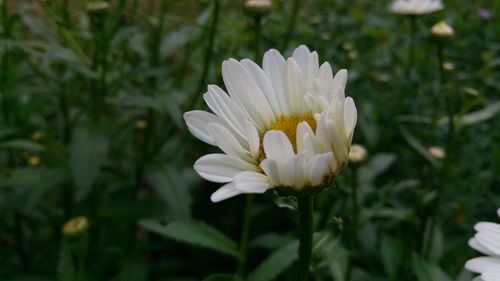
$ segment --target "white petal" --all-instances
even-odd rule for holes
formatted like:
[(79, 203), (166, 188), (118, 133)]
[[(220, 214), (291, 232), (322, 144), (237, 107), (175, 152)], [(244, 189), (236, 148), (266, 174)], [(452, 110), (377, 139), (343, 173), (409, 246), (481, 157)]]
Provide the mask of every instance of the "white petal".
[(215, 85), (208, 85), (208, 92), (204, 96), (205, 101), (211, 110), (217, 115), (226, 121), (230, 126), (233, 130), (243, 137), (244, 133), (242, 129), (243, 127), (241, 122), (247, 115), (241, 107), (236, 103), (221, 89)]
[(288, 159), (294, 155), (293, 147), (284, 132), (277, 130), (271, 130), (266, 133), (263, 140), (263, 145), (264, 151), (266, 155), (266, 158), (272, 159), (276, 161), (279, 167), (283, 167), (288, 161)]
[(488, 257), (479, 257), (467, 261), (464, 267), (470, 271), (478, 273), (490, 272), (495, 273), (500, 273), (500, 258)]
[(211, 201), (215, 203), (219, 202), (226, 199), (233, 197), (242, 193), (242, 192), (236, 189), (234, 183), (232, 182), (221, 187), (211, 195)]
[(264, 54), (263, 61), (263, 69), (266, 74), (269, 78), (274, 88), (278, 103), (280, 107), (283, 114), (288, 115), (289, 111), (283, 91), (283, 73), (284, 69), (285, 61), (282, 55), (276, 49), (271, 49)]
[(324, 62), (320, 67), (319, 70), (318, 77), (322, 82), (325, 86), (326, 84), (328, 88), (329, 87), (331, 86), (331, 81), (333, 78), (333, 74), (332, 69), (329, 63), (328, 62)]
[(252, 61), (248, 59), (245, 59), (240, 62), (252, 76), (257, 85), (261, 90), (265, 96), (275, 115), (275, 118), (281, 114), (281, 111), (274, 88), (269, 78), (266, 74), (257, 64)]
[(243, 171), (257, 171), (256, 166), (242, 160), (234, 156), (229, 155), (225, 154), (207, 154), (197, 160), (194, 165), (194, 168), (199, 175), (205, 179), (214, 182), (228, 182), (232, 181), (235, 175)]
[(238, 174), (237, 174), (234, 181), (236, 189), (237, 189), (244, 193), (264, 193), (267, 189), (271, 188), (270, 181), (268, 177), (260, 173), (254, 172), (243, 172)]
[(304, 168), (305, 161), (305, 157), (304, 153), (300, 153), (302, 154), (295, 155), (291, 157), (285, 167), (284, 174), (281, 180), (283, 181), (286, 186), (292, 186), (299, 189), (303, 187), (306, 183), (305, 180), (306, 180)]
[(494, 255), (496, 254), (491, 251), (475, 238), (471, 238), (468, 242), (469, 246), (474, 249), (484, 254), (489, 255)]
[(283, 77), (283, 84), (284, 94), (287, 100), (289, 107), (291, 113), (297, 115), (301, 115), (305, 114), (305, 106), (303, 98), (305, 94), (303, 76), (299, 66), (293, 58), (288, 58), (286, 63), (284, 72)]
[(495, 253), (495, 255), (500, 256), (500, 235), (497, 234), (493, 232), (485, 231), (481, 231), (483, 232), (479, 232), (473, 237), (476, 239), (491, 252)]
[(280, 178), (278, 166), (276, 161), (268, 158), (263, 160), (260, 164), (260, 166), (265, 173), (271, 180), (272, 184), (277, 185), (280, 183)]
[(248, 111), (250, 118), (252, 118), (260, 128), (262, 130), (269, 126), (275, 119), (274, 114), (264, 95), (256, 84), (248, 71), (237, 61), (233, 59), (224, 61), (222, 68), (223, 79), (231, 97), (237, 99), (240, 103), (240, 105)]
[(315, 186), (319, 185), (322, 181), (325, 175), (329, 174), (329, 164), (333, 156), (334, 155), (330, 152), (324, 154), (316, 155), (311, 159), (307, 165), (307, 176), (311, 185), (311, 186)]
[(308, 63), (310, 52), (310, 51), (305, 45), (301, 45), (295, 49), (292, 55), (293, 58), (297, 63), (301, 70), (303, 74), (306, 74), (308, 69)]
[(328, 119), (326, 122), (327, 132), (328, 132), (328, 136), (333, 145), (333, 149), (334, 155), (338, 162), (341, 163), (347, 161), (348, 157), (348, 148), (346, 144), (346, 141), (341, 137), (340, 133), (339, 133), (334, 121), (332, 119)]
[(245, 161), (252, 162), (252, 158), (249, 152), (244, 149), (235, 137), (228, 129), (221, 125), (213, 123), (208, 124), (208, 129), (213, 138), (216, 145), (223, 151), (227, 154), (232, 155), (245, 160)]
[(345, 131), (347, 136), (347, 140), (349, 144), (351, 143), (352, 139), (352, 138), (357, 121), (357, 110), (353, 100), (351, 97), (347, 97), (345, 101), (344, 108), (344, 113)]
[(259, 153), (260, 140), (259, 137), (257, 129), (249, 120), (246, 120), (245, 125), (245, 129), (249, 147), (251, 155), (254, 157), (258, 157)]
[(297, 153), (299, 153), (303, 152), (304, 148), (303, 141), (304, 143), (304, 138), (305, 134), (314, 135), (314, 133), (312, 129), (309, 124), (305, 121), (303, 121), (297, 125), (296, 134)]
[(197, 110), (193, 111), (185, 112), (183, 116), (189, 131), (197, 138), (211, 145), (215, 145), (214, 139), (208, 130), (208, 124), (212, 123), (216, 123), (222, 126), (226, 126), (226, 123), (219, 117), (211, 113), (204, 111)]
[(500, 272), (495, 272), (497, 273), (491, 272), (486, 272), (482, 274), (481, 277), (484, 281), (499, 281), (500, 279)]
[(331, 91), (332, 93), (336, 93), (338, 89), (343, 88), (341, 89), (345, 89), (346, 88), (347, 78), (347, 70), (345, 69), (340, 69), (335, 75), (332, 81), (331, 82)]
[(313, 90), (314, 82), (316, 79), (317, 74), (319, 70), (319, 65), (317, 52), (314, 51), (309, 54), (308, 62), (306, 71), (305, 73), (303, 72), (304, 77), (305, 75), (305, 92), (309, 92)]
[(475, 230), (479, 232), (490, 232), (498, 234), (500, 237), (500, 224), (489, 222), (478, 222), (474, 227)]

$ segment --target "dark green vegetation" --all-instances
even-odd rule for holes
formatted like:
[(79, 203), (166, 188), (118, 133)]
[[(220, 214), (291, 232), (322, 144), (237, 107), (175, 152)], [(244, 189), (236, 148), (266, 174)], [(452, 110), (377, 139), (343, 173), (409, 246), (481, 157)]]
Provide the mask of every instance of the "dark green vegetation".
[[(239, 243), (243, 221), (245, 195), (213, 205), (208, 197), (219, 185), (203, 181), (191, 167), (199, 156), (216, 150), (190, 136), (181, 117), (184, 111), (204, 108), (201, 96), (208, 84), (221, 84), (220, 64), (226, 58), (254, 58), (256, 52), (278, 47), (287, 57), (298, 44), (305, 44), (337, 69), (348, 68), (350, 78), (345, 92), (356, 100), (359, 117), (354, 142), (366, 146), (369, 156), (365, 162), (348, 166), (330, 189), (315, 197), (315, 231), (311, 280), (468, 281), (472, 275), (463, 270), (464, 261), (478, 255), (466, 245), (478, 220), (499, 221), (495, 214), (500, 202), (500, 1), (445, 1), (446, 9), (417, 19), (414, 41), (414, 61), (410, 67), (410, 19), (388, 12), (389, 1), (301, 1), (293, 31), (288, 36), (293, 1), (275, 1), (272, 13), (262, 19), (261, 40), (255, 42), (255, 21), (241, 10), (242, 1), (212, 1), (111, 0), (109, 10), (87, 14), (84, 1), (2, 1), (0, 15), (0, 257), (0, 280), (201, 280), (213, 274), (243, 272), (246, 280), (294, 280), (297, 267), (297, 215), (292, 211), (295, 202), (269, 194), (254, 197), (247, 255), (243, 257)], [(443, 18), (455, 29), (455, 37), (443, 46), (441, 59), (436, 44), (429, 37), (429, 28)], [(61, 227), (74, 216), (86, 216), (91, 224), (84, 237), (62, 238)], [(426, 148), (437, 145), (447, 151), (444, 160), (433, 157)], [(492, 18), (484, 19), (477, 15), (480, 8), (489, 9)], [(206, 280), (234, 280), (229, 275), (216, 275)], [(440, 60), (454, 64), (454, 69), (440, 67)]]

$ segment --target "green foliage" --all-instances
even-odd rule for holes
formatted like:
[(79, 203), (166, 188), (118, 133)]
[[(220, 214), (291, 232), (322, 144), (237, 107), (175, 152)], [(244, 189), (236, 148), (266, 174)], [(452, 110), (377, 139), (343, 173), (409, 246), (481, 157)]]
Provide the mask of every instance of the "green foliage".
[[(349, 164), (330, 187), (315, 197), (315, 230), (310, 281), (468, 281), (475, 276), (462, 268), (466, 260), (478, 255), (466, 245), (476, 221), (499, 221), (494, 212), (500, 205), (500, 44), (499, 1), (445, 1), (445, 10), (417, 18), (414, 45), (414, 62), (410, 70), (410, 21), (405, 17), (387, 12), (391, 1), (301, 0), (295, 24), (288, 40), (289, 23), (293, 18), (292, 1), (273, 1), (272, 13), (262, 18), (261, 41), (255, 41), (254, 19), (243, 13), (243, 1), (180, 1), (108, 0), (111, 8), (97, 17), (86, 12), (87, 1), (18, 1), (0, 0), (0, 230), (0, 280), (25, 281), (65, 280), (160, 281), (252, 281), (295, 280), (297, 271), (297, 202), (295, 197), (284, 197), (272, 192), (254, 198), (247, 254), (239, 247), (245, 202), (241, 196), (215, 204), (208, 199), (219, 185), (205, 181), (194, 172), (192, 165), (202, 155), (218, 151), (191, 136), (184, 123), (183, 112), (195, 109), (207, 110), (202, 98), (208, 84), (223, 86), (220, 63), (229, 58), (254, 58), (256, 51), (277, 48), (286, 56), (301, 43), (318, 52), (320, 60), (330, 62), (334, 71), (345, 68), (350, 72), (346, 93), (356, 101), (358, 121), (353, 143), (363, 144), (369, 153), (363, 162)], [(61, 236), (61, 227), (76, 215), (89, 218), (88, 245), (77, 247)], [(437, 54), (437, 46), (429, 38), (429, 28), (442, 19), (454, 28), (456, 36), (444, 47), (442, 59), (449, 64), (443, 68)], [(446, 155), (442, 160), (428, 151), (433, 145), (442, 148)], [(480, 8), (488, 9), (493, 17), (485, 20), (477, 14)], [(245, 276), (236, 276), (238, 261), (243, 262)]]

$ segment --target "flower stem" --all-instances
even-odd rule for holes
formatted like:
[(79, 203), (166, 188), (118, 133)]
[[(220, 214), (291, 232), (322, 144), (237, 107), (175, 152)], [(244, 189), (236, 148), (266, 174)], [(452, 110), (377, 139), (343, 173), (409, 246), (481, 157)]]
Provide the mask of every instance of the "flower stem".
[(255, 59), (254, 57), (255, 63), (260, 64), (261, 56), (261, 47), (260, 49), (261, 41), (261, 18), (260, 16), (256, 16), (255, 18), (254, 16), (254, 30), (255, 34), (254, 43), (254, 52)]
[(292, 36), (295, 27), (295, 23), (296, 23), (299, 10), (300, 6), (302, 2), (301, 0), (294, 0), (293, 3), (292, 9), (292, 13), (289, 20), (286, 33), (282, 44), (281, 50), (284, 51), (287, 47)]
[(209, 31), (209, 38), (207, 47), (205, 51), (204, 57), (204, 61), (202, 73), (198, 86), (194, 95), (196, 96), (192, 100), (192, 104), (190, 104), (189, 108), (193, 107), (193, 105), (197, 108), (201, 106), (200, 104), (203, 99), (200, 99), (201, 95), (200, 94), (205, 86), (206, 88), (206, 82), (208, 75), (211, 61), (214, 51), (214, 45), (218, 23), (219, 13), (220, 8), (219, 7), (219, 0), (213, 0), (214, 5), (213, 9), (212, 20)]
[(298, 275), (297, 281), (308, 281), (309, 270), (312, 253), (312, 246), (313, 224), (313, 197), (310, 195), (302, 197), (298, 197), (299, 217), (300, 236), (299, 239), (299, 262)]
[(252, 217), (251, 219), (254, 197), (253, 193), (246, 195), (246, 202), (243, 217), (243, 222), (240, 241), (239, 250), (242, 258), (238, 260), (237, 271), (238, 275), (243, 278), (245, 273), (246, 258), (248, 250), (248, 240), (251, 223)]
[(410, 18), (410, 33), (409, 52), (409, 65), (408, 74), (410, 77), (411, 72), (413, 68), (415, 57), (415, 43), (416, 23), (416, 16), (411, 15)]

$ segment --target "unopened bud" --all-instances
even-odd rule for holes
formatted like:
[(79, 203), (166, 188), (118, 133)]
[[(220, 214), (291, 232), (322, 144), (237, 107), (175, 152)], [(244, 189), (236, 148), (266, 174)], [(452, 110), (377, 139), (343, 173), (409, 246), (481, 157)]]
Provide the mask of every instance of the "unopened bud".
[(444, 159), (446, 157), (446, 153), (445, 152), (442, 148), (436, 146), (432, 146), (428, 148), (428, 151), (434, 158), (439, 159)]
[(453, 71), (455, 69), (455, 65), (451, 62), (444, 62), (442, 66), (444, 70), (452, 72), (450, 71)]
[(87, 218), (83, 216), (79, 216), (71, 219), (67, 222), (64, 225), (62, 229), (62, 234), (67, 237), (74, 237), (79, 236), (86, 233), (88, 229), (89, 225), (88, 219)]
[(89, 15), (101, 16), (107, 13), (110, 8), (110, 4), (108, 2), (102, 1), (95, 1), (87, 3), (86, 7), (86, 11), (90, 14)]
[(464, 88), (465, 93), (471, 96), (472, 96), (476, 97), (480, 95), (479, 91), (476, 89), (469, 87), (465, 87), (467, 88)]
[(27, 161), (30, 166), (34, 166), (34, 167), (39, 165), (41, 161), (41, 159), (37, 156), (30, 156)]
[(353, 144), (350, 149), (349, 154), (349, 161), (353, 163), (360, 163), (365, 161), (367, 157), (367, 151), (364, 146), (357, 144)]
[(254, 17), (259, 17), (263, 16), (267, 14), (271, 11), (272, 8), (272, 4), (270, 0), (247, 0), (246, 2), (245, 0), (244, 8), (245, 12)]
[(451, 26), (450, 26), (444, 21), (440, 21), (431, 28), (431, 33), (434, 37), (442, 39), (449, 39), (454, 36), (454, 31)]

